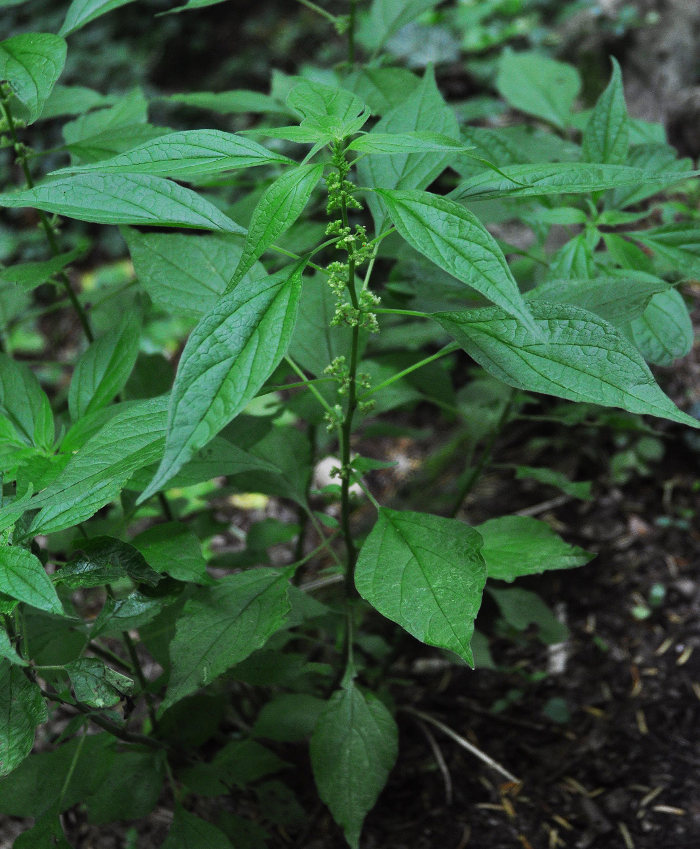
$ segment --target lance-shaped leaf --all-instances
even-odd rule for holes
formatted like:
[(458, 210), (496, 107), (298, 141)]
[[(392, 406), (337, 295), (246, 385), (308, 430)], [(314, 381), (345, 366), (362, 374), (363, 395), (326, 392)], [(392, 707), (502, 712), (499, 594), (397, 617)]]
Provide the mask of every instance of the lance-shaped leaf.
[(391, 217), (401, 236), (414, 248), (441, 268), (467, 284), (520, 320), (535, 332), (534, 323), (505, 258), (494, 238), (473, 214), (455, 202), (428, 192), (410, 191), (394, 191), (377, 189), (377, 193), (385, 200)]
[(319, 717), (310, 742), (310, 752), (314, 777), (320, 797), (328, 807), (336, 822), (342, 827), (349, 846), (358, 849), (363, 820), (374, 805), (395, 763), (398, 751), (398, 733), (395, 721), (385, 705), (371, 693), (364, 693), (350, 680), (344, 687), (333, 694)]
[[(418, 131), (443, 134), (451, 138), (459, 138), (459, 128), (455, 114), (442, 97), (437, 87), (433, 70), (428, 67), (421, 82), (406, 99), (386, 114), (373, 128), (373, 133), (401, 133)], [(358, 173), (361, 183), (371, 187), (395, 189), (424, 189), (449, 165), (454, 154), (427, 151), (420, 153), (402, 152), (387, 156), (365, 158), (358, 165)], [(384, 221), (385, 213), (375, 195), (369, 194), (367, 201), (379, 230)]]
[(107, 174), (88, 172), (48, 180), (31, 189), (10, 193), (0, 193), (0, 207), (31, 207), (85, 221), (109, 224), (128, 224), (187, 227), (234, 233), (245, 233), (244, 229), (195, 192), (166, 179), (144, 174)]
[(453, 651), (473, 666), (473, 659), (470, 643), (487, 575), (483, 558), (480, 553), (482, 541), (478, 533), (461, 521), (427, 514), (380, 508), (377, 522), (362, 547), (356, 567), (355, 582), (360, 595), (385, 616), (400, 625), (412, 635), (423, 642)]
[(530, 517), (518, 516), (505, 516), (488, 520), (475, 528), (483, 539), (482, 555), (486, 564), (489, 578), (511, 582), (519, 576), (542, 573), (546, 570), (575, 568), (589, 562), (595, 555), (577, 546), (569, 545), (552, 530), (547, 523)]
[(582, 141), (582, 153), (585, 160), (592, 162), (622, 164), (626, 161), (629, 142), (629, 119), (625, 102), (620, 65), (612, 56), (613, 71), (609, 84), (599, 98), (584, 131)]
[(347, 150), (352, 150), (363, 153), (386, 154), (434, 152), (439, 153), (463, 153), (474, 148), (474, 145), (466, 145), (461, 141), (439, 133), (435, 133), (415, 131), (402, 133), (377, 133), (371, 132), (358, 137), (348, 145)]
[(638, 186), (647, 183), (657, 184), (657, 192), (666, 186), (697, 176), (700, 171), (673, 172), (669, 171), (652, 171), (624, 165), (578, 163), (562, 162), (564, 163), (504, 165), (498, 172), (486, 170), (461, 183), (449, 196), (456, 199), (486, 200), (507, 197), (529, 197), (562, 194), (588, 193), (621, 187)]
[(79, 702), (98, 709), (110, 707), (119, 703), (124, 696), (132, 693), (135, 685), (131, 679), (105, 666), (104, 661), (91, 657), (84, 657), (71, 662), (65, 665), (65, 670), (69, 677), (76, 698)]
[(191, 92), (174, 94), (157, 99), (165, 101), (179, 103), (196, 108), (205, 109), (222, 114), (254, 112), (290, 114), (290, 109), (271, 96), (255, 91), (244, 89), (238, 89), (220, 92)]
[(273, 163), (289, 164), (293, 161), (287, 157), (269, 150), (246, 137), (212, 129), (175, 131), (150, 140), (128, 151), (98, 162), (78, 167), (61, 169), (52, 174), (95, 172), (106, 173), (139, 173), (185, 180), (190, 177), (221, 173), (227, 171)]
[(76, 31), (95, 19), (115, 9), (134, 1), (132, 0), (73, 0), (67, 11), (66, 16), (59, 32), (63, 37)]
[(0, 79), (8, 82), (14, 94), (27, 111), (27, 120), (30, 124), (38, 118), (53, 87), (62, 72), (66, 56), (66, 44), (63, 38), (50, 33), (25, 33), (0, 42)]
[(121, 490), (136, 470), (157, 461), (162, 454), (165, 438), (168, 398), (157, 398), (130, 404), (111, 419), (78, 450), (55, 481), (32, 501), (31, 506), (42, 507), (31, 526), (30, 533), (50, 532), (75, 525), (92, 516), (95, 512), (118, 496)]
[(74, 421), (107, 405), (122, 390), (128, 379), (138, 356), (140, 336), (140, 316), (127, 313), (102, 337), (91, 344), (78, 361), (72, 377), (68, 395), (68, 403), (71, 416)]
[(530, 302), (530, 307), (541, 334), (537, 336), (499, 308), (437, 313), (432, 315), (474, 359), (491, 374), (511, 386), (528, 391), (539, 392), (577, 401), (621, 408), (636, 413), (652, 415), (700, 428), (698, 421), (679, 410), (659, 387), (640, 353), (614, 326), (598, 316), (583, 309), (566, 304)]
[(84, 254), (88, 246), (87, 241), (69, 252), (53, 257), (49, 260), (19, 263), (7, 268), (0, 269), (0, 280), (13, 283), (25, 291), (29, 291), (50, 279), (52, 275), (61, 270), (77, 258)]
[(304, 263), (298, 263), (291, 272), (287, 268), (265, 279), (240, 284), (233, 291), (223, 295), (215, 305), (199, 322), (190, 336), (181, 357), (173, 388), (169, 410), (165, 453), (155, 477), (139, 499), (140, 503), (158, 490), (201, 448), (208, 442), (248, 404), (276, 367), (287, 349), (295, 323)]
[(3, 545), (0, 549), (0, 592), (39, 609), (61, 616), (63, 615), (63, 608), (52, 583), (38, 558), (26, 549), (16, 546)]
[(246, 273), (278, 237), (293, 225), (302, 213), (323, 172), (323, 165), (308, 164), (285, 172), (270, 185), (260, 198), (252, 215), (242, 254), (235, 272), (228, 287), (228, 292), (237, 285)]
[(48, 714), (39, 686), (28, 679), (19, 666), (12, 666), (8, 660), (2, 659), (0, 663), (0, 776), (5, 776), (14, 770), (29, 754), (33, 745), (36, 727), (47, 720)]
[(28, 445), (34, 445), (49, 451), (54, 441), (54, 421), (50, 403), (34, 374), (26, 364), (17, 362), (5, 354), (0, 352), (0, 415), (4, 416), (11, 423), (20, 439)]
[(225, 577), (210, 587), (197, 589), (187, 600), (177, 622), (175, 635), (170, 646), (172, 669), (167, 692), (161, 707), (161, 712), (179, 700), (205, 686), (260, 647), (283, 625), (291, 606), (286, 595), (293, 569), (279, 570), (266, 568), (251, 570)]

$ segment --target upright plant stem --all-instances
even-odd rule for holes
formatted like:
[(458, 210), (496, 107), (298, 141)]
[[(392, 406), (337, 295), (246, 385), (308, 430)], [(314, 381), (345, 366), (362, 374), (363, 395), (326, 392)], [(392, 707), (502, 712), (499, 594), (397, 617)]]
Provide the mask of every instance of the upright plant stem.
[[(4, 93), (0, 100), (0, 107), (7, 123), (10, 136), (13, 142), (16, 156), (24, 175), (28, 189), (34, 189), (34, 181), (27, 162), (26, 153), (18, 138), (14, 121), (8, 97)], [(95, 339), (86, 314), (65, 272), (61, 271), (56, 275), (63, 286), (80, 322), (86, 337), (90, 343)], [(54, 256), (60, 255), (60, 249), (56, 237), (55, 231), (49, 219), (42, 210), (37, 210), (41, 225), (45, 232), (49, 246)]]

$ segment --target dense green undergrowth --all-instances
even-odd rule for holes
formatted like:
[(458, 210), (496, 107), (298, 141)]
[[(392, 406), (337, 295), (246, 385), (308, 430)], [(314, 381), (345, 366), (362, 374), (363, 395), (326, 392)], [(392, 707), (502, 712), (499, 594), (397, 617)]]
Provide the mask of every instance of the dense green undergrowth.
[[(432, 65), (419, 74), (393, 62), (385, 44), (439, 4), (435, 0), (350, 2), (341, 17), (319, 6), (332, 38), (347, 40), (347, 61), (334, 69), (306, 67), (303, 77), (274, 73), (270, 91), (187, 91), (160, 98), (160, 105), (247, 117), (246, 131), (174, 129), (149, 123), (149, 101), (140, 89), (119, 94), (60, 84), (67, 49), (93, 19), (127, 1), (75, 0), (59, 33), (23, 33), (0, 42), (1, 134), (11, 177), (0, 196), (9, 226), (39, 225), (44, 255), (34, 234), (23, 243), (32, 252), (0, 269), (3, 351), (0, 355), (0, 614), (0, 812), (35, 819), (15, 847), (69, 846), (58, 815), (78, 804), (92, 824), (146, 816), (165, 793), (175, 812), (166, 847), (265, 845), (264, 829), (236, 815), (236, 794), (245, 787), (258, 794), (262, 824), (276, 822), (269, 801), (276, 794), (296, 806), (283, 747), (307, 747), (319, 795), (353, 847), (398, 755), (397, 711), (411, 709), (392, 670), (391, 623), (462, 664), (474, 665), (487, 640), (473, 630), (485, 587), (514, 624), (531, 594), (506, 586), (520, 576), (584, 565), (591, 557), (533, 517), (499, 516), (470, 527), (462, 506), (489, 462), (500, 431), (546, 394), (567, 400), (553, 415), (646, 434), (657, 419), (698, 427), (658, 386), (647, 363), (669, 366), (689, 351), (694, 339), (681, 284), (700, 270), (696, 171), (667, 144), (663, 128), (628, 116), (618, 63), (592, 109), (580, 110), (578, 70), (532, 50), (500, 54), (494, 97), (452, 105), (443, 98)], [(430, 491), (405, 510), (378, 503), (367, 481), (392, 463), (362, 446), (371, 437), (415, 432), (396, 412), (418, 406), (459, 429), (450, 462), (460, 469), (452, 492)], [(74, 283), (92, 239), (123, 238), (134, 267), (117, 264)], [(286, 506), (241, 531), (220, 512), (253, 492)], [(81, 342), (65, 338), (41, 360), (30, 356), (64, 307), (70, 307)], [(22, 138), (61, 125), (59, 148), (27, 147)], [(225, 796), (214, 824), (201, 812), (198, 799)], [(521, 468), (518, 473), (572, 488), (549, 470)], [(48, 722), (57, 732), (32, 755), (36, 729)], [(330, 456), (331, 483), (319, 483), (313, 469)], [(506, 103), (512, 121), (489, 121)], [(218, 2), (189, 0), (186, 11)]]

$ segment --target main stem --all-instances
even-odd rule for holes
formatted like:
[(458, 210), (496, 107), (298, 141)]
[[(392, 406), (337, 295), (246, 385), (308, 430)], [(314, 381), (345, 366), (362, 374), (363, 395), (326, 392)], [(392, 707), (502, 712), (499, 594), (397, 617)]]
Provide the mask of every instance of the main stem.
[[(14, 147), (16, 156), (24, 175), (28, 189), (34, 189), (34, 181), (27, 162), (27, 158), (21, 143), (18, 138), (9, 100), (5, 94), (0, 99), (0, 107), (4, 115)], [(90, 343), (95, 339), (86, 314), (65, 272), (59, 271), (56, 275), (63, 286), (80, 322), (86, 337)], [(45, 232), (49, 246), (55, 257), (61, 254), (54, 229), (46, 214), (41, 210), (37, 210), (41, 225)]]
[[(351, 438), (354, 415), (358, 406), (357, 391), (357, 375), (359, 344), (359, 324), (353, 324), (352, 330), (349, 372), (348, 401), (344, 418), (341, 427), (341, 525), (347, 552), (347, 564), (345, 576), (345, 586), (346, 598), (351, 598), (355, 595), (354, 576), (357, 552), (350, 524), (350, 478)], [(351, 255), (348, 264), (348, 272), (347, 287), (353, 307), (358, 310), (359, 306), (355, 284), (355, 264)], [(348, 227), (347, 203), (343, 200), (341, 208), (343, 226)]]

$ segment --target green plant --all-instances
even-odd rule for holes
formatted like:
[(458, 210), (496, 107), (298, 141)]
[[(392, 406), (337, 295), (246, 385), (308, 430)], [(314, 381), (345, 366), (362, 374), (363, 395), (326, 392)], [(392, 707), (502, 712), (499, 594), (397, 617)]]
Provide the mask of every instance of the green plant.
[[(437, 3), (376, 0), (364, 13), (373, 24), (377, 62), (359, 66), (354, 34), (363, 10), (352, 0), (341, 18), (319, 9), (348, 40), (347, 63), (335, 71), (298, 78), (277, 74), (271, 95), (240, 91), (175, 95), (168, 101), (225, 110), (233, 99), (260, 119), (248, 132), (167, 129), (148, 123), (146, 98), (138, 90), (105, 102), (96, 92), (60, 87), (67, 37), (117, 4), (94, 1), (71, 3), (61, 34), (22, 34), (0, 43), (3, 145), (18, 165), (26, 185), (0, 194), (5, 209), (33, 209), (53, 257), (2, 268), (4, 331), (0, 368), (2, 488), (0, 570), (0, 678), (0, 811), (37, 820), (15, 846), (67, 845), (58, 814), (80, 801), (93, 823), (147, 815), (169, 781), (175, 817), (165, 846), (231, 846), (254, 826), (225, 811), (214, 824), (188, 810), (185, 802), (252, 786), (271, 821), (286, 798), (287, 824), (300, 816), (290, 789), (271, 777), (290, 765), (259, 740), (309, 743), (317, 790), (353, 847), (397, 757), (396, 709), (402, 709), (400, 683), (393, 681), (383, 616), (418, 639), (473, 664), (471, 641), (485, 583), (584, 564), (591, 555), (561, 540), (543, 521), (502, 515), (471, 528), (460, 514), (502, 431), (539, 392), (576, 402), (583, 416), (603, 405), (697, 427), (658, 387), (645, 361), (667, 364), (687, 352), (692, 336), (686, 305), (675, 285), (699, 269), (698, 215), (656, 195), (697, 175), (663, 142), (659, 128), (628, 118), (616, 62), (610, 83), (587, 116), (572, 110), (580, 83), (575, 69), (531, 53), (503, 54), (497, 86), (505, 100), (540, 123), (496, 130), (460, 125), (428, 68), (422, 77), (378, 62), (390, 34)], [(421, 401), (460, 419), (469, 462), (446, 503), (417, 503), (419, 511), (381, 506), (367, 485), (367, 475), (388, 463), (362, 454), (362, 435), (389, 411)], [(48, 281), (74, 309), (85, 342), (69, 380), (41, 368), (51, 399), (27, 363), (14, 357), (14, 330), (35, 313), (28, 294)], [(58, 217), (121, 227), (137, 277), (116, 268), (89, 291), (77, 292), (68, 270), (88, 248)], [(212, 540), (230, 531), (213, 507), (242, 493), (262, 493), (294, 504), (295, 516), (271, 516), (238, 533), (246, 545), (224, 552)], [(24, 126), (78, 112), (62, 129), (69, 163), (38, 179), (42, 153), (22, 144)], [(56, 704), (73, 712), (55, 747), (29, 757), (36, 732)], [(533, 243), (513, 249), (483, 226), (515, 219), (531, 228)], [(520, 596), (496, 586), (492, 593), (513, 628), (526, 628)], [(464, 351), (482, 369), (457, 393), (449, 377)], [(335, 455), (332, 484), (314, 493), (313, 468), (326, 455)], [(285, 566), (271, 565), (270, 548), (281, 543), (294, 551)], [(169, 358), (188, 333), (173, 380)], [(555, 231), (565, 240), (554, 252), (548, 247)], [(539, 623), (548, 618), (527, 593)], [(189, 0), (188, 10), (219, 1)], [(90, 721), (105, 732), (87, 735)]]

